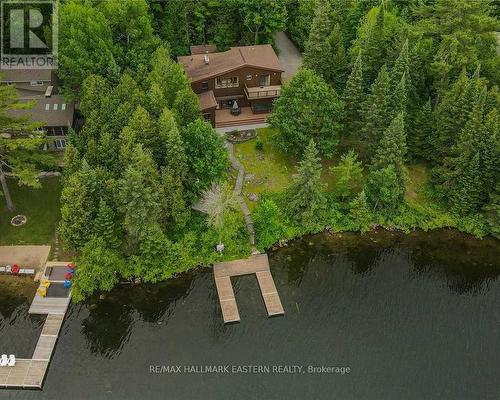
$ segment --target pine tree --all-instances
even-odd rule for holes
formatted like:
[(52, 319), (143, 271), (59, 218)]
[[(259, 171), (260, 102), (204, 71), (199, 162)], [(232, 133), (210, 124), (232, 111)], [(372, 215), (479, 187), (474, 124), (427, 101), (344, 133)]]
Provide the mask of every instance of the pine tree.
[(405, 157), (407, 152), (406, 137), (404, 125), (404, 115), (401, 111), (391, 122), (390, 126), (385, 130), (372, 161), (372, 169), (375, 170), (384, 168), (392, 164), (404, 187), (404, 165)]
[(391, 100), (391, 113), (394, 117), (400, 113), (403, 113), (405, 117), (407, 112), (408, 98), (408, 93), (406, 80), (406, 76), (407, 75), (403, 74), (399, 82), (396, 86), (393, 93)]
[(311, 139), (305, 150), (302, 160), (299, 162), (298, 171), (288, 191), (288, 211), (291, 218), (305, 227), (311, 228), (317, 226), (321, 218), (321, 216), (326, 206), (325, 186), (321, 181), (321, 170), (322, 168), (314, 140)]
[(140, 235), (151, 224), (157, 223), (161, 214), (160, 197), (160, 179), (155, 165), (149, 152), (143, 149), (142, 145), (139, 144), (135, 146), (132, 157), (121, 178), (119, 184), (118, 198), (120, 203), (120, 209), (124, 216), (124, 227), (129, 236), (129, 246), (134, 246)]
[(395, 62), (394, 66), (392, 68), (390, 73), (391, 77), (391, 81), (393, 89), (397, 87), (404, 75), (407, 87), (411, 86), (411, 81), (409, 63), (409, 49), (408, 38), (403, 43), (398, 57)]
[(167, 168), (163, 168), (161, 172), (161, 188), (162, 210), (162, 218), (166, 226), (173, 224), (177, 227), (183, 227), (186, 223), (189, 217), (189, 212), (184, 199), (184, 190), (181, 177), (174, 170)]
[(497, 182), (495, 188), (490, 194), (489, 200), (488, 204), (484, 207), (484, 211), (487, 223), (491, 232), (495, 237), (500, 238), (500, 179), (497, 178)]
[(371, 156), (378, 144), (386, 127), (390, 122), (390, 102), (391, 98), (390, 93), (390, 82), (386, 66), (383, 66), (379, 73), (377, 78), (371, 87), (370, 93), (367, 98), (363, 106), (363, 136), (365, 139), (368, 152)]
[(340, 24), (337, 23), (330, 34), (327, 39), (328, 47), (328, 52), (322, 56), (325, 57), (329, 60), (328, 68), (325, 72), (325, 80), (333, 86), (336, 91), (340, 93), (344, 89), (347, 76), (348, 66), (348, 60), (344, 45), (344, 40)]
[(175, 119), (174, 113), (167, 108), (165, 108), (161, 114), (157, 122), (158, 128), (158, 145), (153, 152), (157, 165), (161, 167), (163, 166), (171, 171), (175, 171), (175, 174), (183, 181), (187, 172), (187, 159), (184, 145), (181, 134)]
[(386, 14), (386, 9), (385, 0), (382, 0), (380, 7), (378, 9), (374, 24), (369, 30), (369, 33), (365, 43), (362, 44), (363, 48), (364, 67), (363, 74), (366, 83), (373, 82), (377, 72), (375, 71), (379, 71), (385, 62), (386, 43), (386, 39), (384, 31)]
[(369, 231), (372, 220), (372, 215), (370, 211), (365, 191), (363, 189), (349, 204), (349, 215), (353, 222), (354, 226), (353, 228), (362, 232)]
[(368, 176), (365, 187), (366, 194), (368, 203), (373, 211), (381, 213), (385, 217), (390, 218), (396, 215), (400, 206), (403, 202), (405, 190), (400, 178), (393, 164), (391, 164), (384, 168), (371, 171)]
[(342, 156), (338, 165), (330, 168), (331, 174), (335, 177), (334, 190), (334, 194), (344, 200), (350, 199), (360, 192), (362, 187), (363, 173), (363, 168), (361, 162), (359, 162), (355, 153), (352, 150)]
[(328, 56), (330, 53), (330, 45), (328, 39), (329, 36), (332, 31), (331, 26), (331, 5), (329, 1), (324, 1), (318, 5), (311, 27), (308, 39), (305, 44), (304, 59), (304, 65), (323, 77), (326, 77), (332, 61)]
[(347, 81), (347, 83), (343, 95), (343, 99), (345, 103), (345, 132), (349, 135), (355, 135), (359, 136), (362, 123), (362, 108), (365, 95), (363, 90), (362, 61), (361, 51), (359, 52)]
[(432, 152), (431, 142), (434, 130), (433, 116), (430, 97), (421, 107), (412, 123), (413, 127), (407, 136), (408, 149), (410, 157), (414, 160), (418, 158), (425, 160), (430, 161)]
[(105, 200), (101, 198), (99, 203), (99, 207), (98, 211), (97, 216), (94, 222), (94, 234), (98, 237), (103, 239), (106, 244), (109, 248), (118, 248), (121, 242), (120, 239), (119, 231), (116, 225), (117, 217), (115, 213), (111, 207), (107, 204)]

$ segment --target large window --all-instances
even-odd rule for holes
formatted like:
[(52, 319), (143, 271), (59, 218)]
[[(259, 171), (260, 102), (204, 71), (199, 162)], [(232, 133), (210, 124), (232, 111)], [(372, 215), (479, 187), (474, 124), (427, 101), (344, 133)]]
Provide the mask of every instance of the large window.
[(226, 88), (239, 87), (239, 82), (238, 77), (224, 77), (226, 78), (217, 77), (215, 83), (215, 88), (219, 89), (222, 88)]

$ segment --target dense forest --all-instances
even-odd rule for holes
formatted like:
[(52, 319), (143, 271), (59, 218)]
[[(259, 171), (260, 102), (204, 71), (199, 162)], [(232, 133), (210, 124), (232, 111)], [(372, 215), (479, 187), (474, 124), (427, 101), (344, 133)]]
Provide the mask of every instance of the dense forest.
[[(77, 301), (99, 289), (108, 290), (122, 277), (155, 282), (192, 267), (206, 265), (220, 259), (245, 256), (251, 252), (242, 215), (229, 197), (232, 178), (222, 137), (200, 117), (198, 100), (175, 56), (188, 54), (191, 44), (215, 43), (220, 51), (235, 45), (273, 43), (273, 33), (284, 30), (304, 54), (304, 66), (290, 82), (284, 85), (269, 122), (275, 133), (275, 150), (300, 159), (295, 176), (286, 191), (262, 195), (253, 213), (258, 249), (266, 249), (281, 240), (326, 229), (366, 231), (379, 226), (391, 229), (454, 227), (478, 236), (500, 235), (500, 143), (498, 139), (500, 99), (500, 58), (497, 53), (495, 32), (499, 30), (497, 5), (487, 0), (189, 0), (152, 1), (140, 0), (65, 0), (59, 5), (59, 75), (65, 95), (77, 101), (84, 124), (80, 131), (71, 133), (65, 156), (60, 233), (64, 246), (80, 255), (73, 296)], [(425, 195), (416, 202), (408, 185), (409, 171), (417, 164), (426, 174)], [(191, 206), (208, 196), (224, 204), (215, 216), (192, 211)], [(325, 173), (334, 176), (334, 186), (327, 188), (321, 178)], [(213, 249), (218, 241), (227, 245), (222, 256)]]

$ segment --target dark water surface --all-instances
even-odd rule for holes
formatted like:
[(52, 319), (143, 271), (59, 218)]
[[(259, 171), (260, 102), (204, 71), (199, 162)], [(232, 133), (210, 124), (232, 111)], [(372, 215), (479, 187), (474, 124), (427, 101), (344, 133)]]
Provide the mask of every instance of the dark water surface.
[[(96, 297), (83, 304), (70, 306), (42, 391), (0, 391), (0, 398), (65, 400), (96, 399), (266, 399), (416, 400), (441, 399), (500, 400), (500, 246), (496, 240), (474, 240), (451, 230), (407, 235), (383, 232), (369, 235), (320, 235), (294, 242), (288, 247), (270, 254), (271, 270), (286, 313), (284, 317), (268, 319), (255, 276), (240, 277), (233, 280), (242, 323), (223, 327), (213, 276), (208, 269), (194, 272), (162, 284), (137, 287), (122, 286), (101, 299)], [(24, 281), (24, 288), (0, 281), (0, 352), (15, 353), (20, 357), (30, 357), (45, 318), (26, 315), (34, 287)], [(150, 365), (269, 365), (350, 366), (350, 374), (240, 374), (150, 373)]]

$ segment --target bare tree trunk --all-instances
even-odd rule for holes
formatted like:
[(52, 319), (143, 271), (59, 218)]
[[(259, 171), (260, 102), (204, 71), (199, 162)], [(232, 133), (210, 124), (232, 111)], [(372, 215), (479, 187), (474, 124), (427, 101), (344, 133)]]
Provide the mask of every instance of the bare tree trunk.
[(258, 43), (258, 41), (259, 29), (256, 27), (254, 38), (254, 44), (257, 45)]
[(2, 188), (6, 201), (6, 205), (9, 211), (14, 211), (15, 208), (9, 191), (5, 175), (3, 171), (0, 166), (0, 181)]

